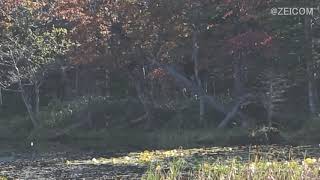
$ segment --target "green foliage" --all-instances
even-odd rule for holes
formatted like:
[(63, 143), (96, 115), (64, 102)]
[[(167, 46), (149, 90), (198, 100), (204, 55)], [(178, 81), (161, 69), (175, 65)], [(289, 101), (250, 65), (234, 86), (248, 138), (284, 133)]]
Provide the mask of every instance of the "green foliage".
[(39, 116), (43, 121), (44, 126), (47, 127), (52, 128), (57, 127), (61, 127), (71, 123), (73, 119), (74, 118), (78, 115), (85, 115), (84, 111), (85, 112), (87, 112), (89, 107), (94, 109), (95, 108), (102, 103), (108, 100), (106, 99), (108, 98), (100, 97), (87, 97), (83, 96), (85, 97), (80, 97), (72, 101), (66, 102), (62, 102), (58, 100), (53, 100), (49, 103), (47, 107), (43, 108), (40, 112)]
[(256, 144), (284, 144), (289, 143), (289, 139), (287, 139), (286, 135), (282, 133), (283, 132), (278, 129), (273, 127), (265, 126), (261, 126), (263, 127), (258, 127), (255, 129), (250, 131), (249, 138), (250, 138), (250, 142)]
[(81, 108), (79, 104), (74, 102), (70, 103), (64, 102), (66, 103), (63, 103), (58, 100), (54, 100), (49, 103), (48, 106), (42, 109), (39, 114), (39, 119), (41, 119), (44, 127), (48, 127), (52, 128), (55, 127), (63, 125), (61, 124), (66, 124), (70, 123), (72, 115), (75, 113), (80, 113), (78, 112), (82, 109)]
[[(25, 82), (34, 83), (43, 79), (46, 71), (49, 67), (49, 65), (53, 64), (57, 57), (65, 55), (74, 44), (68, 37), (68, 31), (63, 28), (57, 28), (53, 26), (45, 26), (45, 22), (38, 18), (37, 14), (22, 5), (10, 12), (10, 17), (12, 22), (11, 24), (0, 37), (1, 38), (0, 49), (0, 62), (4, 69), (3, 74), (7, 77), (5, 78), (14, 81), (18, 78)], [(1, 82), (1, 85), (5, 85), (9, 86), (11, 82)]]
[[(62, 102), (58, 100), (53, 100), (45, 107), (41, 109), (39, 116), (43, 123), (44, 127), (51, 128), (63, 127), (74, 122), (85, 120), (90, 112), (91, 115), (92, 125), (98, 129), (102, 128), (106, 128), (109, 126), (126, 126), (130, 117), (132, 116), (136, 116), (137, 113), (141, 113), (141, 105), (136, 100), (128, 98), (129, 99), (123, 99), (111, 98), (100, 96), (83, 96), (75, 99), (71, 101)], [(108, 126), (105, 124), (108, 123)]]
[[(57, 55), (65, 54), (73, 44), (67, 37), (68, 32), (65, 28), (48, 27), (45, 29), (40, 28), (43, 25), (40, 19), (37, 19), (30, 9), (26, 8), (22, 6), (22, 7), (15, 9), (11, 16), (13, 22), (11, 26), (8, 28), (6, 33), (3, 38), (10, 44), (2, 44), (2, 46), (7, 46), (8, 49), (16, 48), (20, 50), (25, 50), (19, 53), (26, 53), (22, 55), (24, 56), (19, 56), (15, 58), (26, 58), (32, 61), (37, 65), (41, 65), (46, 64), (52, 60)], [(13, 43), (20, 43), (16, 44)]]

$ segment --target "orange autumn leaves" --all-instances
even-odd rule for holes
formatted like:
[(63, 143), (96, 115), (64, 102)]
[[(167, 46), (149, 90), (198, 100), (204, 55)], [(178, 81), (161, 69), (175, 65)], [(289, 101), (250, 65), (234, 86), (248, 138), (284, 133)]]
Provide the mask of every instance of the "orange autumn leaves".
[(74, 41), (78, 42), (79, 46), (71, 55), (72, 63), (84, 63), (84, 64), (93, 62), (99, 54), (97, 46), (102, 45), (101, 41), (105, 40), (110, 35), (109, 26), (108, 22), (105, 17), (106, 12), (106, 8), (109, 4), (108, 1), (102, 1), (102, 4), (97, 5), (94, 1), (86, 0), (60, 0), (55, 2), (54, 6), (53, 15), (67, 22), (71, 27), (71, 37)]

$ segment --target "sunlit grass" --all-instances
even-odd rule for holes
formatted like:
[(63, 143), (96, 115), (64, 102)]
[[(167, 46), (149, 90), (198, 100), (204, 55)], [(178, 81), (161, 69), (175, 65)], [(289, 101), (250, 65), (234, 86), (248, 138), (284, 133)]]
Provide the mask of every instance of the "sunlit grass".
[(301, 161), (297, 160), (285, 161), (268, 161), (246, 162), (241, 162), (236, 159), (225, 161), (221, 160), (214, 162), (209, 162), (205, 161), (198, 164), (188, 164), (188, 162), (183, 159), (177, 159), (170, 162), (168, 167), (166, 164), (151, 165), (142, 179), (149, 180), (165, 180), (170, 179), (174, 180), (181, 179), (212, 179), (223, 180), (228, 179), (233, 180), (254, 179), (282, 180), (315, 179), (320, 179), (320, 161), (313, 158), (308, 158)]
[(89, 160), (66, 161), (67, 165), (90, 164), (96, 165), (107, 164), (116, 166), (119, 165), (124, 166), (129, 165), (140, 166), (146, 168), (146, 172), (141, 178), (146, 180), (185, 179), (214, 179), (221, 180), (226, 179), (235, 180), (250, 179), (255, 180), (266, 179), (270, 180), (277, 179), (283, 180), (314, 179), (320, 179), (320, 161), (319, 156), (320, 148), (308, 146), (301, 147), (269, 146), (245, 146), (241, 147), (219, 147), (205, 148), (183, 149), (181, 148), (169, 150), (161, 150), (134, 152), (127, 154), (123, 156), (107, 158), (93, 158)]

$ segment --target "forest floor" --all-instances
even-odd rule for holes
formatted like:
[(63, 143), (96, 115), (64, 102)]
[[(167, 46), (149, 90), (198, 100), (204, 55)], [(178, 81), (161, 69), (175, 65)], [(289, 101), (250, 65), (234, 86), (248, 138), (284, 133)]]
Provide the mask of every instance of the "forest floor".
[(319, 146), (302, 146), (298, 147), (284, 146), (274, 146), (252, 146), (220, 147), (196, 148), (185, 149), (181, 148), (168, 150), (151, 150), (128, 152), (108, 152), (108, 150), (100, 152), (88, 151), (81, 151), (74, 149), (62, 148), (66, 151), (57, 148), (50, 152), (39, 152), (35, 150), (19, 152), (12, 154), (12, 150), (2, 148), (0, 154), (0, 176), (10, 179), (141, 179), (149, 171), (151, 166), (160, 163), (163, 167), (167, 164), (172, 164), (172, 159), (184, 159), (190, 168), (196, 167), (202, 162), (210, 163), (225, 160), (236, 159), (240, 162), (244, 162), (256, 161), (260, 159), (275, 161), (287, 161), (294, 160), (303, 162), (306, 158), (318, 159), (320, 156), (320, 150)]

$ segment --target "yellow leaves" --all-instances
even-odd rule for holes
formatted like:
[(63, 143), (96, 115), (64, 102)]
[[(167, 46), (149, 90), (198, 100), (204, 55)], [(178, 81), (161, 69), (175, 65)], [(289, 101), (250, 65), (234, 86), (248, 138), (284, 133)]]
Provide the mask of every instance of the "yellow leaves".
[[(159, 151), (148, 151), (148, 150), (138, 153), (129, 153), (128, 155), (119, 157), (109, 158), (95, 158), (88, 160), (70, 161), (66, 161), (66, 164), (70, 165), (71, 164), (75, 165), (76, 164), (93, 164), (97, 165), (102, 164), (111, 164), (115, 165), (122, 164), (132, 164), (130, 165), (147, 164), (153, 162), (160, 162), (169, 158), (185, 156), (188, 153), (184, 153), (182, 149), (178, 149), (180, 150)], [(159, 165), (158, 169), (162, 168)]]
[(155, 154), (152, 152), (150, 152), (146, 150), (147, 151), (145, 151), (142, 153), (140, 153), (139, 160), (143, 162), (149, 162), (153, 159)]
[(268, 167), (272, 166), (272, 163), (270, 162), (266, 162), (266, 166)]
[(53, 28), (51, 32), (49, 33), (55, 36), (66, 36), (68, 34), (68, 30), (65, 28)]
[(175, 150), (161, 151), (145, 151), (141, 153), (140, 152), (139, 158), (141, 161), (146, 162), (151, 162), (157, 160), (162, 160), (167, 158), (176, 157), (182, 157), (186, 155), (187, 154), (182, 151), (184, 150), (179, 150), (173, 149)]
[(94, 163), (98, 163), (99, 161), (95, 158), (93, 158), (92, 161)]
[(309, 166), (314, 164), (318, 161), (314, 158), (307, 158), (302, 162), (306, 165), (310, 165)]
[(32, 10), (36, 10), (46, 5), (44, 4), (46, 3), (39, 1), (27, 0), (23, 0), (25, 1), (22, 1), (22, 5), (23, 5), (28, 8)]
[(180, 156), (180, 154), (175, 148), (174, 150), (168, 151), (163, 152), (163, 153), (165, 156), (166, 157), (171, 157)]
[(161, 171), (161, 169), (162, 169), (160, 165), (157, 165), (155, 169), (157, 171)]
[(106, 36), (110, 34), (108, 33), (110, 33), (107, 25), (101, 24), (100, 23), (99, 28), (101, 35)]
[(293, 169), (299, 166), (298, 162), (294, 161), (289, 161), (291, 162), (287, 162), (287, 166), (292, 169)]
[(112, 158), (112, 162), (113, 164), (117, 164), (118, 162), (116, 158)]

